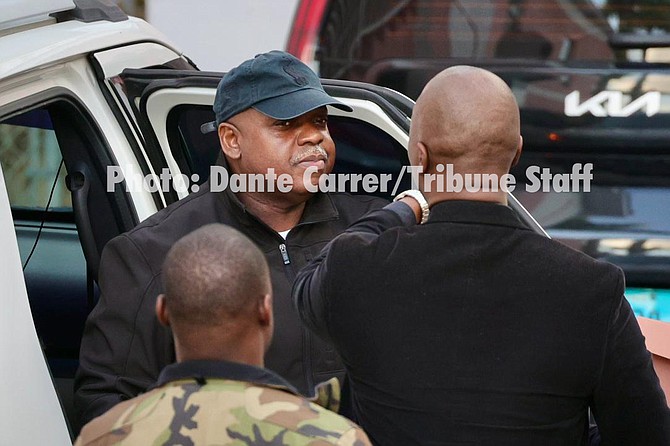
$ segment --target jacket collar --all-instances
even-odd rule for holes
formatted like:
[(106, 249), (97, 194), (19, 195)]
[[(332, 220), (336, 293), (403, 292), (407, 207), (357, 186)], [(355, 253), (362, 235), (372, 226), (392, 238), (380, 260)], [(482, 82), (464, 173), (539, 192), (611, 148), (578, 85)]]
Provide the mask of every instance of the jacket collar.
[[(339, 214), (329, 194), (325, 193), (316, 193), (307, 201), (306, 206), (298, 226), (325, 221), (336, 220), (339, 218)], [(216, 193), (220, 201), (230, 204), (229, 208), (239, 210), (243, 214), (251, 216), (254, 219), (264, 224), (262, 220), (247, 210), (246, 206), (240, 201), (237, 195), (230, 190), (230, 188), (226, 188), (224, 191)], [(221, 151), (216, 161), (216, 165), (227, 169), (230, 174), (232, 174), (225, 157)], [(209, 179), (203, 186), (210, 187)]]
[(465, 223), (475, 223), (501, 226), (505, 226), (529, 230), (529, 228), (522, 222), (513, 209), (507, 206), (498, 203), (478, 201), (454, 200), (448, 200), (435, 204), (431, 209), (430, 215), (426, 224), (442, 222)]
[(297, 395), (300, 393), (290, 384), (278, 375), (266, 369), (245, 364), (226, 361), (202, 360), (192, 360), (169, 365), (162, 370), (156, 383), (153, 388), (160, 387), (174, 381), (186, 379), (193, 379), (199, 382), (206, 382), (207, 379), (225, 379), (237, 381), (251, 382), (257, 384), (281, 389)]
[[(339, 213), (329, 194), (327, 193), (316, 193), (307, 201), (304, 211), (298, 226), (306, 225), (319, 222), (334, 220), (339, 219)], [(251, 213), (239, 199), (237, 195), (228, 188), (221, 192), (217, 192), (218, 199), (230, 205), (226, 207), (239, 211), (242, 214), (247, 215), (264, 224), (262, 219)]]

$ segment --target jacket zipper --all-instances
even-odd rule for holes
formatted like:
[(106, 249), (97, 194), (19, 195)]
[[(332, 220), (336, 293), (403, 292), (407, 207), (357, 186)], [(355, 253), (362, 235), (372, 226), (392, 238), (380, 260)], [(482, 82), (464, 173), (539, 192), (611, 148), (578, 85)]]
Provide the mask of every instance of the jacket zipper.
[[(303, 360), (307, 390), (310, 395), (313, 391), (314, 385), (311, 356), (311, 343), (310, 334), (302, 323), (301, 325), (301, 331), (303, 339)], [(295, 273), (292, 268), (290, 259), (287, 247), (285, 243), (281, 243), (279, 246), (279, 250), (281, 254), (283, 262), (286, 267), (286, 269), (291, 283), (295, 278)]]
[(279, 245), (279, 249), (282, 256), (283, 261), (284, 265), (289, 265), (290, 263), (290, 258), (289, 258), (286, 245), (283, 243)]

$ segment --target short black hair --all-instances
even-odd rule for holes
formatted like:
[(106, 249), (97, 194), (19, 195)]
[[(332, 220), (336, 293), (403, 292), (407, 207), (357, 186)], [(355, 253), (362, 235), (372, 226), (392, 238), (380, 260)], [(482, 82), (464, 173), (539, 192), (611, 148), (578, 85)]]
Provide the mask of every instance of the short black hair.
[(165, 290), (165, 300), (172, 320), (207, 325), (217, 325), (225, 323), (225, 318), (234, 316), (264, 295), (271, 292), (269, 269), (265, 257), (252, 241), (239, 231), (223, 224), (211, 224), (202, 227), (185, 236), (175, 243), (168, 253), (162, 271)]

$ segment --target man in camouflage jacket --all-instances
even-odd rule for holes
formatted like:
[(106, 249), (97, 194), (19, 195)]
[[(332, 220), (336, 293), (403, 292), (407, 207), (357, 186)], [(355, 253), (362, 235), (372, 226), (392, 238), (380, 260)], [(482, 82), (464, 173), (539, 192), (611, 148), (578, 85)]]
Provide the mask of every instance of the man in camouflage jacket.
[[(301, 445), (305, 444), (370, 445), (369, 440), (363, 431), (352, 422), (300, 396), (294, 388), (280, 377), (263, 367), (263, 357), (272, 337), (273, 326), (271, 285), (267, 262), (259, 249), (238, 230), (219, 224), (205, 226), (179, 240), (169, 252), (163, 268), (165, 294), (158, 296), (156, 311), (159, 321), (172, 329), (178, 363), (165, 367), (153, 389), (133, 399), (120, 403), (85, 426), (75, 445), (211, 445)], [(337, 380), (333, 378), (331, 387), (322, 387), (317, 394), (318, 402), (333, 407), (339, 400)]]

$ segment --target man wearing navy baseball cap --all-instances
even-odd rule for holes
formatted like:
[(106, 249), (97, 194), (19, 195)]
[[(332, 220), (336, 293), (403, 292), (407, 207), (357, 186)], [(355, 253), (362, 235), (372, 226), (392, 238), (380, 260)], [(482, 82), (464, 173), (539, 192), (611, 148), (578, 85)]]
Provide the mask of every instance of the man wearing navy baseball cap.
[(301, 218), (306, 196), (310, 195), (303, 182), (306, 167), (315, 167), (317, 172), (312, 178), (313, 183), (318, 180), (319, 174), (331, 172), (334, 162), (336, 149), (327, 129), (327, 104), (346, 111), (353, 111), (350, 107), (329, 96), (324, 90), (316, 74), (306, 65), (290, 54), (279, 51), (271, 51), (246, 61), (226, 74), (218, 86), (214, 106), (219, 137), (222, 150), (232, 171), (247, 174), (265, 172), (271, 167), (276, 175), (291, 175), (292, 193), (277, 192), (269, 204), (268, 193), (239, 195), (242, 202), (260, 215), (268, 215), (266, 207), (275, 208), (280, 202), (289, 205), (278, 215), (267, 218), (280, 218), (281, 222), (276, 228), (270, 221), (263, 220), (280, 233), (294, 227)]
[[(81, 347), (80, 364), (75, 383), (75, 403), (82, 424), (103, 413), (120, 401), (131, 398), (148, 389), (156, 380), (161, 369), (176, 360), (171, 332), (159, 324), (154, 315), (155, 298), (164, 291), (161, 275), (162, 262), (171, 246), (181, 237), (206, 224), (223, 223), (239, 229), (262, 250), (270, 267), (274, 300), (275, 334), (265, 357), (265, 366), (283, 376), (303, 394), (311, 394), (316, 384), (343, 373), (343, 367), (334, 349), (315, 336), (302, 325), (292, 304), (290, 294), (295, 274), (333, 238), (368, 211), (386, 204), (378, 198), (340, 194), (311, 193), (302, 181), (308, 167), (315, 173), (306, 180), (316, 184), (320, 175), (331, 172), (335, 158), (335, 145), (328, 131), (327, 105), (351, 112), (350, 107), (329, 96), (312, 70), (289, 53), (271, 51), (246, 61), (226, 74), (218, 86), (214, 104), (215, 124), (221, 147), (220, 165), (235, 174), (267, 174), (271, 168), (276, 176), (290, 177), (293, 185), (287, 190), (252, 192), (212, 191), (209, 182), (202, 185), (200, 190), (169, 206), (107, 244), (102, 255), (99, 277), (101, 298), (87, 320)], [(217, 377), (226, 375), (226, 370), (218, 370)], [(202, 323), (217, 324), (216, 319)]]
[(231, 117), (249, 108), (253, 108), (270, 117), (283, 120), (292, 119), (303, 114), (326, 105), (331, 105), (346, 111), (353, 111), (350, 107), (331, 97), (324, 90), (318, 78), (310, 68), (290, 54), (280, 51), (271, 51), (246, 61), (226, 74), (218, 86), (214, 106), (217, 124), (227, 121)]

